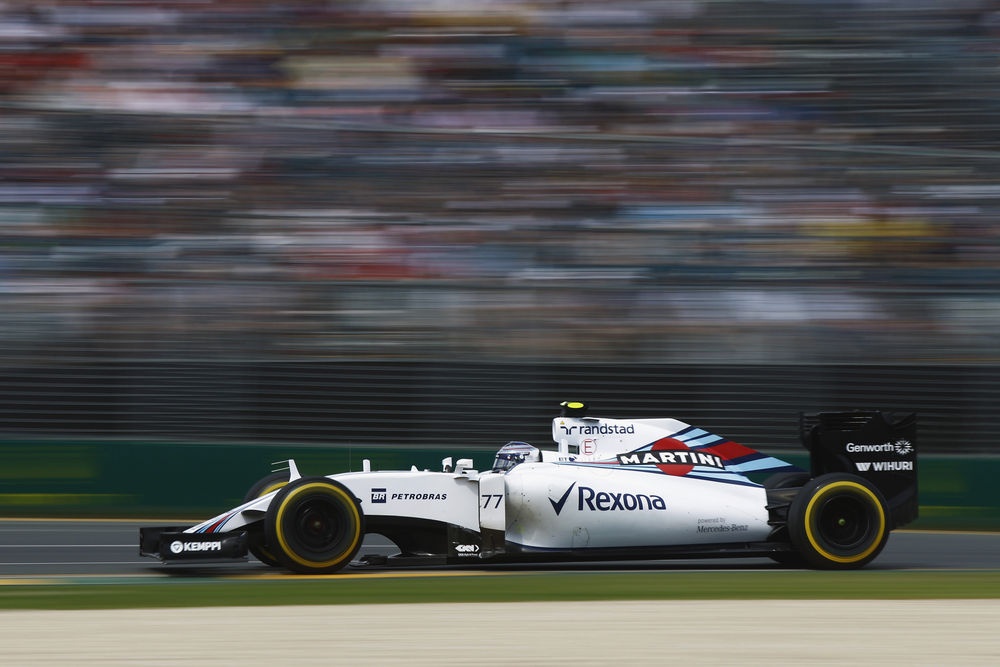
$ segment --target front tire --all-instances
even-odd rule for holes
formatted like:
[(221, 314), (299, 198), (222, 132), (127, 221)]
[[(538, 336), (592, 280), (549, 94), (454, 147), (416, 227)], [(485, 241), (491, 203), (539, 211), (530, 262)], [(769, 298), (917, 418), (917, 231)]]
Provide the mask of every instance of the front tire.
[[(281, 562), (278, 558), (274, 549), (269, 546), (266, 540), (263, 522), (258, 522), (248, 526), (248, 548), (251, 554), (264, 564), (274, 567), (280, 566)], [(284, 486), (289, 482), (290, 473), (286, 470), (273, 473), (255, 483), (246, 493), (243, 500), (244, 503), (259, 498)]]
[(821, 569), (852, 569), (862, 567), (873, 560), (882, 550), (888, 538), (889, 528), (887, 504), (879, 490), (866, 480), (850, 474), (830, 473), (816, 478), (805, 484), (793, 500), (788, 512), (788, 530), (792, 545), (808, 566)]
[(266, 540), (273, 548), (280, 563), (293, 572), (316, 574), (336, 572), (349, 563), (361, 546), (365, 530), (364, 519), (359, 502), (346, 486), (324, 477), (308, 477), (299, 479), (281, 488), (272, 501), (264, 519)]

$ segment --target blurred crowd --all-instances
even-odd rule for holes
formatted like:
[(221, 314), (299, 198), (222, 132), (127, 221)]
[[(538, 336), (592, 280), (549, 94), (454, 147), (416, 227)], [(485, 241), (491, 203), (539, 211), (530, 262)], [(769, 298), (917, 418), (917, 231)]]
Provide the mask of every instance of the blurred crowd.
[(785, 0), (425, 0), (1, 0), (0, 21), (0, 353), (5, 363), (46, 363), (78, 355), (126, 358), (449, 358), (664, 362), (904, 362), (997, 361), (1000, 324), (1000, 115), (1000, 3), (983, 0)]

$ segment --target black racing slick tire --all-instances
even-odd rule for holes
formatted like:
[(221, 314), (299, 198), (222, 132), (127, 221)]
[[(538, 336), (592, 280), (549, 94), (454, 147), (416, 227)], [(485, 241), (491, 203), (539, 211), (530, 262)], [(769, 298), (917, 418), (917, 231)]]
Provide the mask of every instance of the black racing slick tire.
[(763, 486), (767, 489), (776, 489), (800, 487), (807, 483), (810, 478), (810, 474), (806, 472), (783, 472), (773, 474), (763, 481)]
[(272, 546), (281, 565), (294, 572), (309, 574), (333, 573), (347, 565), (356, 554), (362, 543), (365, 531), (365, 521), (359, 502), (350, 490), (336, 481), (323, 477), (306, 477), (294, 481), (281, 488), (272, 501), (264, 519), (266, 542)]
[(850, 474), (832, 473), (820, 476), (806, 483), (793, 500), (788, 512), (788, 527), (790, 540), (795, 550), (809, 566), (820, 569), (853, 569), (862, 567), (872, 561), (883, 549), (889, 534), (889, 515), (884, 497), (876, 487), (862, 478)]
[[(804, 472), (781, 472), (773, 474), (763, 481), (763, 485), (767, 490), (782, 489), (788, 489), (789, 497), (793, 497), (794, 489), (801, 487), (811, 479), (811, 474)], [(768, 555), (772, 560), (786, 567), (800, 568), (806, 565), (801, 555), (795, 551), (777, 551)]]
[[(266, 540), (263, 522), (258, 522), (248, 526), (248, 548), (251, 554), (264, 564), (274, 567), (280, 566), (281, 562)], [(290, 475), (288, 470), (273, 473), (255, 483), (246, 493), (243, 500), (244, 503), (259, 498), (284, 486), (288, 483)]]

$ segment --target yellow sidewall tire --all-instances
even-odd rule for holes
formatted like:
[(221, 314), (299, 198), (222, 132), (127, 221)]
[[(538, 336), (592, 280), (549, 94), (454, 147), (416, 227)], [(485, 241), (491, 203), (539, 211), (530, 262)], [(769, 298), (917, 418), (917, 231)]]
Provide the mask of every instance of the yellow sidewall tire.
[(256, 497), (261, 497), (279, 489), (286, 485), (287, 481), (277, 482), (265, 487), (261, 491)]
[[(272, 567), (281, 565), (281, 561), (276, 554), (274, 549), (267, 544), (263, 522), (259, 522), (248, 527), (248, 547), (251, 554), (263, 563)], [(264, 496), (277, 490), (289, 483), (289, 471), (282, 471), (271, 474), (255, 483), (246, 493), (243, 500), (244, 503)]]
[(335, 481), (325, 478), (303, 478), (289, 484), (280, 490), (273, 500), (264, 519), (268, 543), (272, 545), (283, 565), (296, 572), (309, 573), (326, 573), (338, 571), (349, 562), (360, 548), (364, 533), (364, 518), (357, 500), (347, 488)]
[(828, 474), (810, 481), (795, 498), (789, 511), (788, 524), (789, 534), (793, 545), (808, 565), (826, 569), (848, 569), (861, 567), (875, 558), (885, 545), (889, 531), (889, 519), (885, 501), (878, 489), (862, 478), (845, 474)]

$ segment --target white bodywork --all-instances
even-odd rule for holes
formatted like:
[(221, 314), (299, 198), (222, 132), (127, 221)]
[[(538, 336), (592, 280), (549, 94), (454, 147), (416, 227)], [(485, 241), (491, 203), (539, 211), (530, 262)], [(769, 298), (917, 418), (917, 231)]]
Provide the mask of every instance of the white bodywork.
[(707, 483), (697, 480), (617, 469), (541, 463), (518, 466), (506, 476), (506, 539), (530, 548), (569, 549), (636, 547), (764, 540), (768, 534), (765, 492), (762, 487)]
[[(376, 526), (380, 517), (444, 524), (480, 536), (494, 534), (491, 549), (463, 540), (451, 543), (452, 556), (485, 556), (502, 554), (506, 550), (526, 551), (612, 549), (763, 542), (770, 532), (765, 489), (744, 476), (746, 472), (787, 468), (788, 464), (674, 419), (622, 420), (582, 417), (556, 417), (551, 428), (557, 448), (541, 452), (541, 461), (523, 463), (505, 472), (477, 472), (469, 461), (460, 461), (455, 471), (369, 471), (342, 473), (327, 476), (349, 488), (358, 499), (365, 519)], [(236, 530), (263, 519), (275, 491), (185, 530), (189, 533), (218, 533)], [(292, 461), (291, 479), (299, 477)]]

